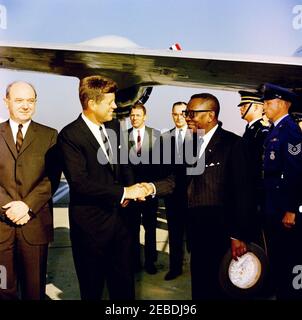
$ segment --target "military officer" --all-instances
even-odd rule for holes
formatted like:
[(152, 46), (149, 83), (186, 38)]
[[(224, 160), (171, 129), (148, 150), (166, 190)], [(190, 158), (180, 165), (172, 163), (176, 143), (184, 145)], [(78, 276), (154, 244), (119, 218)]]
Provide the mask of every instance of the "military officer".
[(265, 205), (265, 229), (272, 275), (274, 284), (276, 285), (276, 293), (277, 299), (285, 299), (298, 298), (302, 290), (299, 290), (293, 285), (295, 276), (294, 272), (295, 266), (302, 264), (301, 249), (296, 245), (301, 243), (301, 219), (299, 211), (299, 203), (301, 203), (301, 188), (300, 188), (302, 177), (302, 153), (301, 149), (302, 141), (302, 134), (298, 125), (288, 113), (290, 107), (296, 98), (295, 94), (284, 88), (271, 84), (264, 85), (264, 112), (273, 125), (264, 143), (264, 182), (266, 202)]
[(263, 144), (269, 130), (269, 121), (263, 117), (263, 105), (262, 94), (253, 92), (243, 91), (239, 91), (241, 98), (240, 102), (237, 106), (240, 108), (241, 118), (247, 122), (246, 128), (243, 137), (243, 142), (245, 143), (248, 154), (248, 167), (250, 170), (252, 178), (252, 189), (253, 193), (252, 200), (250, 204), (255, 215), (253, 220), (255, 233), (252, 237), (253, 241), (263, 245), (261, 234), (261, 213), (264, 203), (264, 197), (262, 173)]

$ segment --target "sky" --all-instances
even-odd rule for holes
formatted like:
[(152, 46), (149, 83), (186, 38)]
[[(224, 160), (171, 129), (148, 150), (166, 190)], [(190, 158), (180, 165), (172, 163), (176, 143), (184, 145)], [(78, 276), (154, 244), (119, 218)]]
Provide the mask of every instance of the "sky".
[[(239, 54), (257, 54), (275, 56), (291, 56), (302, 44), (302, 0), (255, 0), (251, 1), (233, 0), (115, 0), (0, 0), (0, 41), (17, 41), (57, 43), (77, 43), (97, 37), (113, 35), (127, 38), (142, 47), (153, 49), (164, 49), (177, 42), (181, 44), (182, 50), (220, 52)], [(0, 69), (0, 97), (4, 96), (7, 84), (16, 80), (27, 80), (35, 86), (38, 93), (38, 103), (34, 120), (59, 129), (77, 117), (82, 110), (78, 99), (78, 79), (70, 77), (58, 76), (35, 73), (11, 71)], [(160, 86), (155, 88), (146, 105), (148, 114), (147, 124), (158, 129), (171, 128), (173, 124), (171, 117), (171, 106), (176, 101), (188, 101), (192, 94), (203, 92), (215, 93), (221, 104), (221, 119), (226, 129), (241, 134), (246, 123), (240, 118), (237, 106), (240, 99), (238, 93), (203, 89)], [(6, 119), (8, 114), (1, 99), (0, 108), (0, 119)]]

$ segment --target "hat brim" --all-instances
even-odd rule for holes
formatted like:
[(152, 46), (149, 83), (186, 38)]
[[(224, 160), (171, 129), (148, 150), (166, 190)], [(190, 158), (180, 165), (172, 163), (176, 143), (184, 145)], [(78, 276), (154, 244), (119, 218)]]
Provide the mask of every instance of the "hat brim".
[(219, 279), (221, 287), (228, 296), (239, 299), (256, 298), (261, 292), (265, 284), (268, 270), (268, 259), (263, 249), (259, 246), (253, 243), (249, 243), (247, 246), (247, 253), (241, 257), (236, 261), (232, 258), (231, 249), (228, 250), (221, 263), (219, 273)]

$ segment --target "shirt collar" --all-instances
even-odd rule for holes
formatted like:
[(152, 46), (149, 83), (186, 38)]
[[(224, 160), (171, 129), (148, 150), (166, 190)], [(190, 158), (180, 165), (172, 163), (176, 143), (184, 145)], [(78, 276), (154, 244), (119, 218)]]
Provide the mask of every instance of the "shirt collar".
[[(9, 121), (10, 127), (15, 130), (18, 130), (19, 123), (18, 123), (10, 118)], [(23, 124), (22, 131), (24, 130), (24, 132), (26, 132), (31, 122), (31, 119), (29, 120)]]
[(278, 119), (274, 122), (274, 126), (276, 127), (284, 118), (288, 116), (288, 114), (287, 114), (283, 116)]
[(98, 129), (99, 131), (100, 126), (104, 126), (103, 124), (99, 125), (93, 122), (86, 116), (85, 115), (83, 112), (81, 115), (83, 120), (84, 120), (88, 127), (92, 129)]
[(263, 118), (260, 117), (258, 118), (253, 120), (248, 123), (248, 128), (249, 128), (256, 122), (261, 119)]
[(208, 131), (203, 137), (204, 142), (209, 142), (214, 134), (218, 127), (218, 124), (216, 124), (213, 128)]

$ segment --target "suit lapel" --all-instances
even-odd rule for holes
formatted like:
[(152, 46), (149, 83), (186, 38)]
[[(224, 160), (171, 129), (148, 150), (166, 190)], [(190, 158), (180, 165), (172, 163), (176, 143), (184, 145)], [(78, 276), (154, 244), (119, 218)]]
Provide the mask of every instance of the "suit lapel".
[(7, 145), (15, 159), (16, 159), (18, 155), (13, 137), (11, 128), (9, 124), (9, 121), (7, 121), (1, 125), (1, 133)]
[(153, 143), (155, 141), (155, 137), (153, 137), (153, 133), (152, 129), (146, 126), (145, 129), (144, 140), (143, 138), (142, 149), (143, 151), (148, 152), (152, 149)]
[(219, 145), (219, 144), (221, 140), (221, 127), (218, 127), (216, 131), (209, 142), (205, 150), (205, 159), (206, 163), (210, 163), (210, 162), (215, 154), (215, 151)]
[[(78, 117), (79, 133), (79, 134), (83, 134), (85, 138), (91, 145), (96, 152), (96, 155), (100, 149), (102, 153), (105, 158), (107, 159), (107, 158), (104, 153), (103, 150), (93, 134), (90, 130), (88, 126), (86, 124), (81, 115)], [(111, 172), (113, 171), (113, 168), (109, 161), (107, 164), (107, 165)]]
[(128, 148), (129, 152), (134, 146), (135, 148), (135, 143), (133, 133), (133, 128), (130, 128), (128, 131)]
[(89, 128), (86, 124), (84, 120), (82, 119), (81, 114), (78, 119), (78, 123), (81, 133), (78, 134), (83, 134), (86, 139), (92, 146), (96, 151), (98, 151), (100, 146), (98, 142)]

